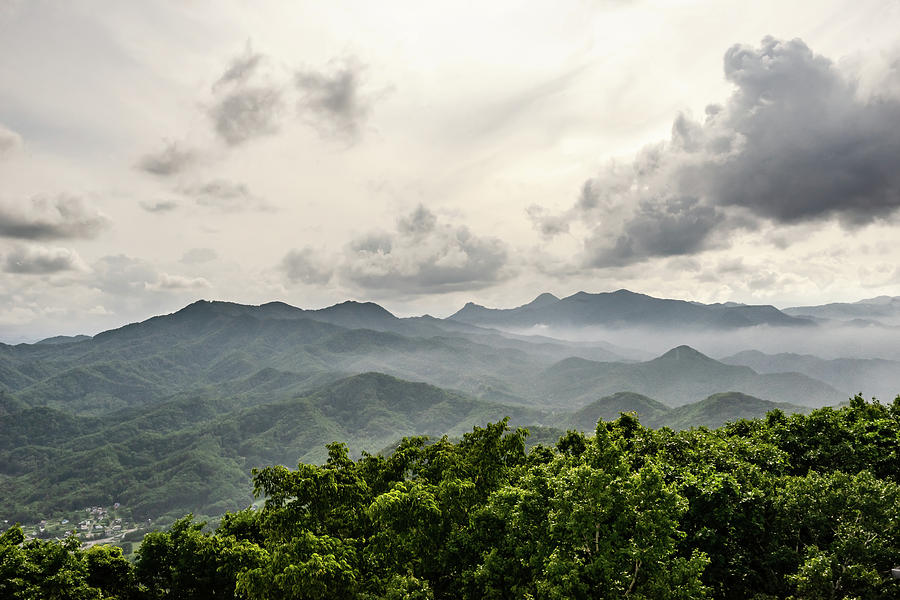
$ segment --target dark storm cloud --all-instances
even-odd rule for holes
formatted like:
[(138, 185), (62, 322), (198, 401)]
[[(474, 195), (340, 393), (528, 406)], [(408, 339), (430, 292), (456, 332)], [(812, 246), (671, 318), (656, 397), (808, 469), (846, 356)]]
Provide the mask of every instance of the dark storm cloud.
[(34, 240), (43, 240), (81, 238), (94, 238), (109, 225), (109, 220), (100, 212), (86, 205), (80, 198), (66, 195), (51, 197), (35, 197), (19, 206), (13, 206), (8, 203), (0, 203), (0, 237)]
[(261, 200), (251, 193), (247, 185), (243, 183), (234, 182), (223, 179), (217, 179), (205, 183), (188, 186), (181, 188), (181, 192), (190, 197), (200, 206), (224, 212), (235, 212), (249, 210), (266, 210), (270, 209)]
[(664, 198), (655, 202), (642, 202), (634, 215), (624, 223), (622, 228), (612, 245), (605, 231), (596, 231), (585, 243), (588, 265), (599, 267), (626, 265), (650, 256), (675, 256), (695, 253), (708, 245), (710, 233), (722, 220), (722, 216), (712, 207), (702, 205), (697, 198), (688, 197)]
[(724, 54), (724, 73), (736, 89), (724, 105), (709, 105), (701, 121), (682, 114), (674, 120), (670, 140), (643, 148), (630, 164), (612, 164), (584, 185), (573, 208), (559, 216), (528, 210), (534, 223), (546, 236), (562, 232), (568, 222), (581, 219), (592, 231), (585, 244), (585, 264), (595, 267), (619, 266), (657, 257), (689, 255), (726, 242), (731, 231), (756, 228), (761, 221), (790, 224), (836, 219), (846, 226), (864, 224), (889, 215), (900, 208), (900, 109), (900, 98), (886, 95), (867, 98), (827, 58), (814, 54), (801, 40), (781, 41), (767, 36), (758, 47), (735, 45)]
[(318, 258), (311, 248), (307, 247), (302, 249), (295, 249), (288, 252), (281, 261), (280, 268), (291, 282), (296, 283), (315, 284), (319, 285), (327, 283), (332, 277), (332, 270), (324, 265), (324, 261)]
[(82, 269), (83, 264), (75, 251), (63, 248), (25, 247), (18, 247), (6, 255), (3, 270), (8, 273), (36, 275), (42, 275)]
[(436, 216), (421, 204), (408, 215), (398, 219), (396, 232), (369, 234), (356, 239), (348, 245), (340, 271), (342, 276), (354, 284), (367, 289), (388, 290), (405, 294), (433, 293), (477, 289), (492, 285), (506, 278), (507, 249), (503, 242), (495, 238), (477, 236), (466, 227), (440, 223)]
[(164, 177), (175, 175), (182, 172), (196, 161), (196, 153), (192, 150), (180, 147), (177, 143), (173, 142), (166, 145), (164, 149), (158, 153), (146, 155), (140, 159), (137, 166), (142, 170), (153, 175)]
[(699, 142), (709, 147), (723, 137), (740, 143), (740, 159), (716, 164), (711, 160), (687, 170), (686, 176), (708, 182), (707, 193), (721, 204), (746, 207), (755, 214), (781, 222), (805, 221), (835, 215), (847, 224), (866, 223), (900, 208), (900, 127), (900, 101), (896, 98), (859, 99), (854, 83), (843, 78), (828, 59), (815, 54), (800, 40), (785, 42), (766, 37), (759, 49), (734, 45), (725, 55), (725, 75), (738, 87), (725, 110), (713, 115), (703, 129), (717, 133), (713, 137), (698, 131)]
[(329, 73), (312, 70), (301, 70), (296, 73), (295, 84), (301, 95), (298, 105), (299, 113), (323, 134), (344, 136), (354, 138), (358, 135), (361, 126), (369, 112), (369, 104), (360, 91), (363, 68), (356, 62), (348, 61)]

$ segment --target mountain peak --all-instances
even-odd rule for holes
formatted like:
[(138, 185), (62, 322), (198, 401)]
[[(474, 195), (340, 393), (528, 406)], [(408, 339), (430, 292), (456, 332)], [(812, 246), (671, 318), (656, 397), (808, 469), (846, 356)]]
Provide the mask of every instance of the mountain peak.
[(351, 311), (356, 312), (360, 312), (372, 315), (387, 316), (395, 318), (392, 313), (378, 304), (371, 302), (360, 302), (353, 300), (349, 300), (321, 309), (315, 312), (346, 312)]
[(548, 292), (544, 292), (536, 297), (536, 298), (526, 305), (533, 307), (544, 306), (561, 300), (556, 296)]
[(680, 345), (668, 351), (656, 359), (662, 361), (695, 362), (699, 360), (708, 361), (714, 360), (693, 348), (686, 345)]

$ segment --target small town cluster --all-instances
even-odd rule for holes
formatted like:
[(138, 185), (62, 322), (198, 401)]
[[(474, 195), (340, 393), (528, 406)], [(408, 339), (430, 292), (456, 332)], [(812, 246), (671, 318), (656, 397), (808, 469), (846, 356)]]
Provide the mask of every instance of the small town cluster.
[[(126, 509), (117, 501), (110, 506), (93, 506), (51, 519), (43, 519), (35, 523), (24, 523), (23, 529), (28, 539), (62, 539), (72, 535), (78, 536), (85, 548), (99, 543), (119, 545), (127, 544), (131, 541), (139, 541), (153, 522), (149, 519), (137, 522), (130, 517), (130, 511)], [(4, 529), (10, 525), (9, 520), (4, 520)]]

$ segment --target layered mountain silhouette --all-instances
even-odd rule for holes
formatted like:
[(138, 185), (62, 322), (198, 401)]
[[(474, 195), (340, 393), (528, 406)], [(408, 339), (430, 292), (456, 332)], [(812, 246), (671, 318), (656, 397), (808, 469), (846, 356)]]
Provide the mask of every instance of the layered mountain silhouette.
[[(790, 411), (843, 402), (847, 395), (808, 373), (762, 373), (754, 368), (717, 361), (685, 345), (650, 360), (635, 361), (643, 353), (603, 343), (574, 343), (546, 337), (518, 335), (480, 323), (430, 317), (400, 318), (374, 303), (347, 302), (323, 309), (307, 310), (276, 302), (255, 306), (200, 300), (176, 312), (101, 333), (92, 337), (52, 338), (36, 344), (0, 345), (0, 505), (9, 511), (3, 518), (22, 518), (87, 505), (123, 502), (147, 518), (190, 511), (213, 515), (248, 503), (249, 470), (256, 465), (323, 461), (327, 442), (347, 440), (353, 453), (378, 451), (411, 434), (458, 436), (476, 425), (510, 416), (513, 424), (531, 426), (534, 440), (549, 444), (568, 427), (592, 430), (598, 421), (634, 410), (646, 425), (680, 427), (718, 424), (728, 419), (759, 416), (774, 408)], [(545, 293), (518, 312), (569, 311), (569, 324), (605, 318), (598, 306), (610, 299), (634, 323), (678, 318), (684, 323), (714, 322), (720, 325), (764, 320), (794, 324), (794, 318), (771, 314), (770, 307), (705, 306), (620, 292), (559, 299)]]
[(798, 373), (760, 374), (748, 367), (727, 365), (708, 357), (688, 346), (679, 346), (650, 361), (639, 363), (605, 363), (576, 358), (565, 359), (545, 370), (538, 379), (541, 389), (549, 401), (577, 406), (599, 396), (606, 396), (621, 391), (628, 391), (656, 398), (671, 406), (677, 406), (723, 391), (739, 391), (774, 402), (784, 402), (811, 407), (838, 403), (847, 397), (825, 383)]
[(620, 328), (631, 327), (650, 327), (674, 329), (731, 329), (761, 325), (802, 327), (813, 325), (811, 320), (787, 315), (770, 305), (704, 304), (679, 300), (656, 298), (622, 289), (614, 292), (593, 294), (582, 292), (561, 299), (547, 293), (542, 294), (526, 305), (510, 309), (491, 309), (470, 302), (449, 318), (456, 321), (483, 326), (517, 329), (526, 329), (538, 326), (567, 328), (596, 327)]
[(768, 354), (753, 350), (748, 350), (720, 359), (723, 363), (750, 367), (759, 373), (782, 373), (791, 372), (800, 373), (824, 382), (848, 395), (865, 392), (882, 400), (890, 401), (900, 393), (900, 362), (882, 359), (843, 358), (826, 360), (812, 355), (788, 353)]
[(232, 396), (230, 386), (241, 379), (274, 377), (283, 383), (286, 372), (291, 383), (283, 391), (295, 393), (353, 374), (373, 371), (462, 391), (481, 400), (514, 404), (575, 408), (596, 398), (620, 391), (644, 393), (673, 406), (723, 391), (740, 391), (773, 401), (815, 406), (839, 402), (847, 397), (822, 382), (796, 373), (759, 375), (750, 368), (722, 364), (688, 347), (679, 347), (649, 362), (624, 362), (606, 347), (510, 336), (470, 325), (460, 329), (454, 320), (400, 319), (376, 304), (351, 302), (312, 312), (279, 303), (250, 306), (230, 303), (198, 301), (177, 312), (95, 335), (92, 339), (68, 343), (0, 346), (0, 386), (28, 406), (48, 405), (76, 414), (97, 415), (113, 410), (161, 402), (174, 395), (204, 386), (215, 386), (223, 396)]
[(881, 296), (852, 303), (830, 303), (825, 305), (792, 307), (784, 309), (784, 313), (801, 318), (850, 323), (862, 325), (868, 325), (875, 324), (895, 327), (900, 326), (900, 297)]

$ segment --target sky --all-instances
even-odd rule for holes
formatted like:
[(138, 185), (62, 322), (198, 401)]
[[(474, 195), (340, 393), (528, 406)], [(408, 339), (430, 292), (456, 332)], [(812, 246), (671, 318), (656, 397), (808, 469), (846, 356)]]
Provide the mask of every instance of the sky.
[(625, 288), (660, 297), (792, 306), (900, 294), (900, 1), (587, 1), (531, 3), (408, 2), (130, 1), (0, 0), (0, 342), (29, 341), (52, 335), (96, 332), (174, 310), (200, 298), (256, 304), (277, 300), (313, 309), (349, 299), (378, 302), (396, 314), (448, 316), (468, 301), (495, 307), (519, 306), (543, 292), (565, 295)]

